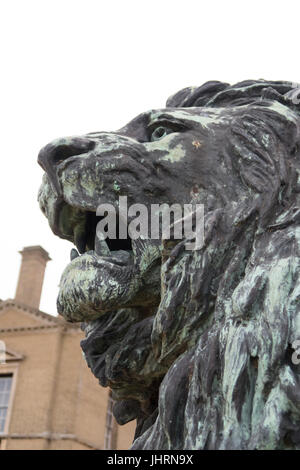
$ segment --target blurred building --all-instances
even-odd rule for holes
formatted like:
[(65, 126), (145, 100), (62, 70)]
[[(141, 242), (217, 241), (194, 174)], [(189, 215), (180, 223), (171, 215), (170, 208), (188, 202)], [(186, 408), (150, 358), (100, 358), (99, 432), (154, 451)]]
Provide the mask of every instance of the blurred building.
[(135, 423), (130, 423), (122, 427), (117, 425), (112, 414), (113, 403), (108, 389), (101, 388), (89, 369), (81, 353), (80, 340), (85, 336), (77, 324), (69, 324), (62, 319), (40, 311), (39, 306), (46, 264), (50, 259), (47, 252), (40, 246), (25, 247), (21, 253), (22, 260), (15, 300), (0, 301), (0, 449), (128, 449), (133, 439)]

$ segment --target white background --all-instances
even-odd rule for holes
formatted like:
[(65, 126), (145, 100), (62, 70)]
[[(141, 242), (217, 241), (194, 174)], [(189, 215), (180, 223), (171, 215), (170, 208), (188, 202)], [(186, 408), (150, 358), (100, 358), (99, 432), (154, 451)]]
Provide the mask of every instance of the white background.
[(1, 54), (0, 71), (1, 167), (0, 202), (1, 206), (0, 261), (0, 299), (14, 298), (20, 259), (19, 250), (28, 245), (42, 245), (50, 254), (52, 261), (48, 264), (41, 305), (41, 310), (56, 314), (55, 302), (60, 274), (68, 262), (71, 243), (55, 238), (35, 201), (42, 174), (36, 160), (39, 149), (54, 138), (102, 130), (116, 130), (140, 112), (163, 106), (168, 96), (186, 86), (199, 85), (208, 80), (221, 80), (233, 83), (241, 80), (262, 78), (274, 80), (284, 79), (299, 82), (299, 35), (300, 7), (297, 0), (274, 1), (260, 0), (242, 1), (146, 0), (97, 0), (0, 0), (0, 40)]

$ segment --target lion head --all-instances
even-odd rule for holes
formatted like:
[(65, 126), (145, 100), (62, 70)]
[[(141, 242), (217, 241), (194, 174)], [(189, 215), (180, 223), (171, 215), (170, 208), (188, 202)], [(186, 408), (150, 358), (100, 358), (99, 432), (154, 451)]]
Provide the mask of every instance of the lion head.
[[(300, 210), (299, 206), (300, 172), (299, 146), (300, 140), (300, 120), (297, 94), (299, 90), (290, 82), (269, 82), (260, 80), (243, 82), (232, 86), (226, 83), (212, 82), (182, 90), (169, 99), (165, 108), (143, 113), (116, 132), (99, 132), (56, 140), (40, 150), (39, 161), (46, 173), (39, 194), (40, 206), (55, 234), (74, 243), (76, 247), (62, 276), (57, 304), (59, 312), (69, 321), (80, 321), (87, 334), (82, 346), (88, 365), (103, 386), (111, 387), (116, 401), (114, 413), (120, 424), (137, 418), (137, 430), (133, 449), (229, 449), (300, 448), (300, 383), (299, 366), (292, 359), (294, 342), (300, 338), (299, 287)], [(119, 196), (128, 196), (128, 205), (143, 204), (148, 208), (156, 204), (204, 204), (204, 245), (198, 250), (186, 250), (186, 239), (122, 239), (97, 241), (96, 228), (99, 221), (96, 211), (99, 204), (111, 204), (119, 212)]]

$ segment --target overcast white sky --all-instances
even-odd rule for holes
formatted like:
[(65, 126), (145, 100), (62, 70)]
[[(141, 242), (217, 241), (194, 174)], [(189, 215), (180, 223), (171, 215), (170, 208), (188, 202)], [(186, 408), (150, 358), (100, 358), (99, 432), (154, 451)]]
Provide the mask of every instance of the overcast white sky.
[(41, 180), (43, 170), (35, 163), (39, 149), (54, 138), (102, 130), (116, 130), (140, 112), (157, 107), (163, 107), (167, 97), (184, 86), (197, 85), (212, 79), (234, 82), (249, 78), (283, 79), (299, 82), (299, 34), (300, 4), (295, 0), (275, 1), (259, 0), (243, 1), (111, 0), (107, 1), (97, 0), (2, 0), (0, 6), (1, 88), (0, 114), (1, 124), (1, 181), (0, 188), (1, 222), (0, 242), (1, 252), (0, 277), (0, 299), (14, 298), (20, 259), (19, 250), (28, 245), (42, 245), (50, 254), (52, 261), (48, 264), (41, 305), (41, 310), (56, 314), (55, 302), (60, 274), (68, 262), (71, 243), (55, 238), (35, 201)]

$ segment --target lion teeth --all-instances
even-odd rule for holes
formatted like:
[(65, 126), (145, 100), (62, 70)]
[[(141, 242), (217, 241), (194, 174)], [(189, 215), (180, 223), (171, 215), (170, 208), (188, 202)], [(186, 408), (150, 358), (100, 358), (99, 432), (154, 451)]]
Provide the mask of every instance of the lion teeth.
[(86, 239), (85, 226), (85, 222), (80, 222), (75, 226), (74, 231), (74, 242), (77, 249), (80, 254), (84, 254), (86, 247)]
[(96, 234), (95, 239), (95, 252), (100, 256), (110, 256), (111, 253), (107, 244), (105, 240), (100, 237)]
[(70, 260), (72, 261), (76, 258), (80, 256), (78, 252), (75, 248), (72, 248), (70, 254)]

